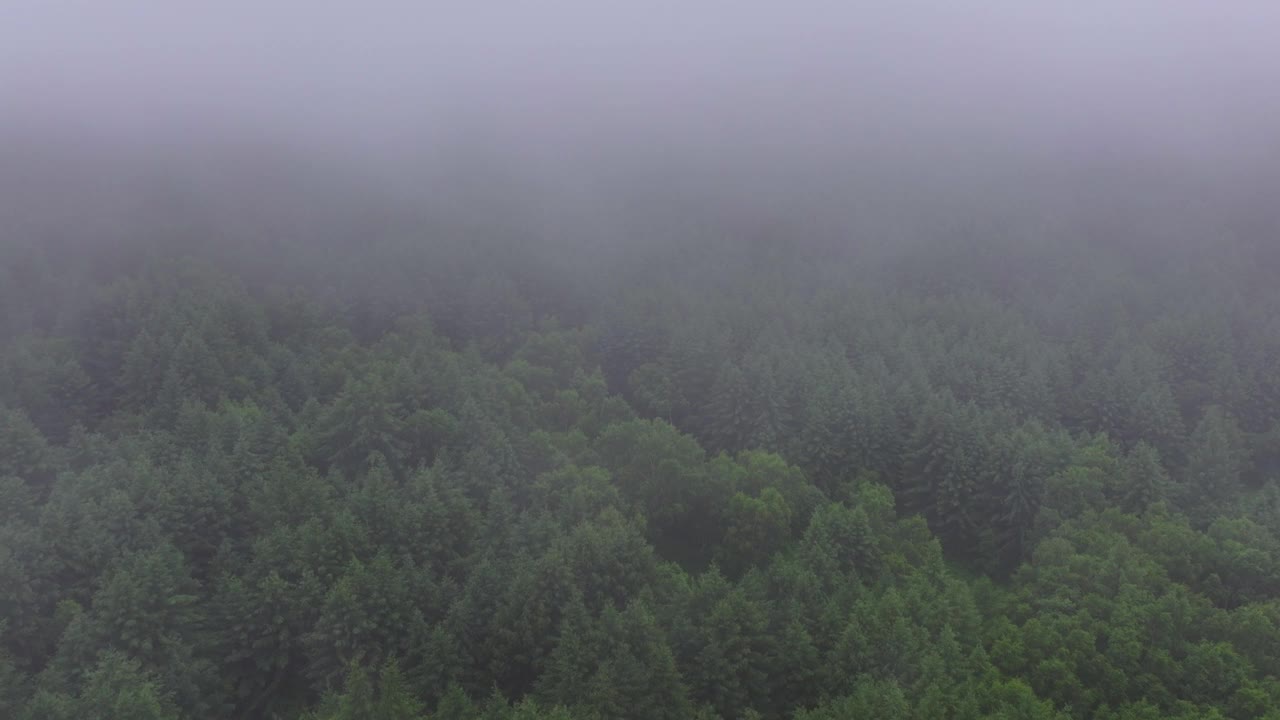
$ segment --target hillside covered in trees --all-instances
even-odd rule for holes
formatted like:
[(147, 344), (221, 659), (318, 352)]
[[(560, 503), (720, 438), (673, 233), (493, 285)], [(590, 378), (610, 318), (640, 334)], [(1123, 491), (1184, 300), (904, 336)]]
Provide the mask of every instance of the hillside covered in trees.
[[(820, 229), (736, 224), (640, 208), (646, 241), (581, 252), (473, 227), (427, 227), (320, 215), (265, 240), (245, 204), (204, 215), (190, 208), (141, 234), (121, 225), (100, 230), (131, 238), (77, 246), (76, 234), (12, 226), (0, 260), (0, 717), (24, 720), (227, 718), (362, 720), (757, 718), (799, 720), (1280, 718), (1280, 291), (1274, 230), (1256, 226), (1204, 243), (1158, 241), (1170, 227), (1214, 226), (1193, 204), (1154, 229), (1122, 211), (1091, 227), (1011, 218), (962, 229), (915, 210), (864, 228), (883, 243), (838, 242)], [(209, 216), (242, 223), (213, 232)]]

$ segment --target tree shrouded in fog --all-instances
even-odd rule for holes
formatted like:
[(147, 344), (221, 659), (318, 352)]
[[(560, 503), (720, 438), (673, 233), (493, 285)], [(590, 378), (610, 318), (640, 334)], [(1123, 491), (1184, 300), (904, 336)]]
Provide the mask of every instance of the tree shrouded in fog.
[(605, 7), (570, 1), (509, 8), (341, 8), (235, 2), (204, 8), (16, 2), (0, 10), (0, 404), (0, 718), (493, 720), (949, 718), (1277, 720), (1280, 716), (1280, 212), (1280, 100), (1272, 7), (1169, 1), (1037, 8), (1004, 0), (980, 5)]

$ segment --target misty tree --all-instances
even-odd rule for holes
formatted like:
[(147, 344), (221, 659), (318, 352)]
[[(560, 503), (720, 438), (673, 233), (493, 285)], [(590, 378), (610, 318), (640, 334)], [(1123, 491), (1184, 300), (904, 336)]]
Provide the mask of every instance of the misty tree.
[[(822, 720), (846, 717), (1063, 720), (1278, 720), (1280, 693), (1280, 204), (1275, 203), (1274, 83), (1258, 82), (1274, 54), (1270, 19), (1233, 5), (1127, 15), (1123, 9), (833, 10), (787, 17), (760, 3), (735, 9), (732, 23), (690, 10), (671, 28), (649, 9), (563, 13), (540, 6), (508, 8), (503, 30), (482, 12), (309, 13), (307, 43), (277, 42), (289, 9), (259, 8), (249, 34), (227, 3), (173, 13), (117, 12), (105, 27), (75, 9), (24, 8), (1, 24), (0, 175), (0, 718), (603, 720), (607, 718)], [(1108, 108), (1082, 128), (1061, 121), (1063, 107)], [(217, 97), (222, 120), (191, 105), (195, 97)], [(886, 43), (847, 43), (851, 26)]]

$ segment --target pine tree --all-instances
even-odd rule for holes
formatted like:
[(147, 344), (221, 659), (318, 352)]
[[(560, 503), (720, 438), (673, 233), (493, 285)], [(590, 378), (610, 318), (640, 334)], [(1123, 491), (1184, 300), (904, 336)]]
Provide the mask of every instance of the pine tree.
[(1191, 437), (1184, 482), (1188, 511), (1204, 521), (1225, 509), (1241, 487), (1241, 474), (1246, 461), (1240, 432), (1234, 421), (1222, 409), (1214, 407), (1206, 411)]
[(1122, 464), (1126, 482), (1124, 493), (1120, 499), (1122, 509), (1128, 512), (1138, 513), (1159, 502), (1172, 499), (1170, 495), (1172, 491), (1169, 478), (1154, 447), (1144, 442), (1139, 442), (1127, 454)]

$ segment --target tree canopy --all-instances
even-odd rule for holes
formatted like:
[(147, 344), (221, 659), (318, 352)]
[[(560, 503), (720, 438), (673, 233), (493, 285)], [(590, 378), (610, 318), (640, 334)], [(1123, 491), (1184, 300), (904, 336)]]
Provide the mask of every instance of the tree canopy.
[[(751, 249), (710, 246), (704, 264), (654, 246), (620, 262), (563, 272), (522, 255), (409, 242), (374, 247), (381, 257), (413, 258), (420, 277), (351, 261), (356, 251), (268, 278), (192, 249), (153, 252), (93, 273), (32, 262), (25, 295), (0, 287), (9, 321), (0, 337), (0, 716), (19, 718), (551, 719), (690, 718), (1112, 719), (1280, 717), (1280, 296), (1272, 281), (1244, 282), (1238, 254), (1152, 271), (1126, 252), (1073, 244), (1009, 245), (999, 261), (1042, 282), (1007, 283), (988, 253), (933, 254), (904, 249), (869, 272), (858, 259), (807, 250), (788, 263), (758, 262)], [(639, 258), (653, 275), (627, 280)], [(13, 262), (39, 249), (5, 248)]]

